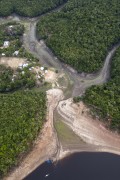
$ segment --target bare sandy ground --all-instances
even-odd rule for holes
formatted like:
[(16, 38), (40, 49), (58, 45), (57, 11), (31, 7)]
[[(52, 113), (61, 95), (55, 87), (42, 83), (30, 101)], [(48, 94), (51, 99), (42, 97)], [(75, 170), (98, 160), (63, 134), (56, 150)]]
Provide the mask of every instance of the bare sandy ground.
[(60, 102), (57, 108), (57, 109), (59, 113), (65, 120), (64, 122), (70, 126), (74, 132), (78, 135), (87, 143), (94, 145), (96, 145), (98, 151), (102, 151), (109, 152), (117, 154), (120, 154), (120, 136), (110, 131), (105, 128), (103, 123), (97, 120), (94, 120), (91, 116), (89, 112), (89, 110), (81, 101), (79, 104), (75, 104), (73, 103), (71, 97), (70, 99), (63, 101)]
[(53, 122), (53, 112), (59, 101), (63, 99), (63, 93), (61, 90), (57, 89), (52, 89), (47, 91), (47, 100), (48, 98), (47, 107), (47, 114), (46, 121), (43, 128), (36, 141), (33, 149), (25, 158), (21, 163), (8, 177), (4, 178), (4, 180), (21, 180), (36, 168), (46, 160), (52, 157), (56, 156), (58, 148), (57, 146), (58, 144), (57, 140), (57, 136), (55, 132), (54, 133)]
[(57, 75), (54, 71), (48, 70), (48, 71), (45, 75), (45, 81), (51, 83), (57, 82), (56, 81), (58, 76)]
[(24, 64), (26, 61), (27, 60), (23, 58), (9, 57), (4, 57), (0, 58), (0, 64), (2, 64), (6, 66), (8, 66), (14, 69), (17, 69), (20, 64)]

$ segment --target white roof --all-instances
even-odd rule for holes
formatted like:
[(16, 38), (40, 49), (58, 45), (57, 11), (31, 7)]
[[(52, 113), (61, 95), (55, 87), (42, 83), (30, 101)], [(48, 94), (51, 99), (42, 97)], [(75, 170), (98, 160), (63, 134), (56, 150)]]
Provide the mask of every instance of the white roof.
[(43, 72), (44, 68), (44, 67), (40, 67), (40, 68)]
[(5, 56), (4, 52), (3, 54), (2, 52), (2, 56)]
[(8, 41), (4, 41), (3, 47), (4, 46), (6, 48), (9, 46), (10, 42)]
[(4, 45), (9, 45), (10, 42), (8, 41), (4, 41)]
[(10, 25), (9, 28), (12, 28), (13, 26), (14, 25)]
[(12, 54), (14, 55), (18, 55), (19, 53), (19, 51), (16, 51)]
[(26, 64), (23, 64), (23, 68), (28, 66), (28, 63), (24, 63)]
[(45, 70), (45, 73), (48, 73), (48, 70)]

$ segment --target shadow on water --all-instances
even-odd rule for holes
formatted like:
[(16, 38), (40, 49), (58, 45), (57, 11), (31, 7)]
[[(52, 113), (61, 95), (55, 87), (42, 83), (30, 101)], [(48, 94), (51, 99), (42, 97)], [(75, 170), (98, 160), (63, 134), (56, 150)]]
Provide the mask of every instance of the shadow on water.
[(81, 153), (76, 153), (67, 157), (60, 161), (59, 161), (57, 165), (55, 166), (46, 162), (44, 163), (40, 166), (33, 172), (24, 179), (25, 180), (72, 180), (120, 180), (120, 156), (108, 153), (88, 153), (85, 152)]

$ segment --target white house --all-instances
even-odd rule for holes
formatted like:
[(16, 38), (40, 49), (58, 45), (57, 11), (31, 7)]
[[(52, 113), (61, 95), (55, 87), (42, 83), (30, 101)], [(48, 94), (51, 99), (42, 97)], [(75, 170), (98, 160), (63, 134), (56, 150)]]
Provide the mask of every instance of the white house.
[(15, 55), (17, 56), (19, 53), (19, 51), (16, 51), (12, 54)]
[(13, 28), (13, 25), (10, 25), (9, 28)]
[(3, 54), (2, 52), (2, 56), (5, 56), (4, 52)]
[(44, 68), (44, 67), (40, 67), (40, 68), (43, 72)]
[(10, 44), (10, 42), (8, 41), (4, 41), (4, 45), (3, 43), (4, 48), (8, 48)]
[(23, 68), (26, 67), (28, 67), (28, 63), (24, 63), (26, 64), (23, 64)]

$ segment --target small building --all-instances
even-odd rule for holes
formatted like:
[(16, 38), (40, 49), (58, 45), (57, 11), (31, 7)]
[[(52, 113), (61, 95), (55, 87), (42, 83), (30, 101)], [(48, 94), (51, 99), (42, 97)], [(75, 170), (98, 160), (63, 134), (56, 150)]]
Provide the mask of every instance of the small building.
[(26, 64), (23, 64), (23, 68), (28, 67), (28, 63), (24, 63)]
[(3, 54), (2, 52), (2, 56), (5, 56), (4, 52)]
[(13, 25), (10, 25), (9, 28), (13, 28)]
[(4, 41), (4, 45), (3, 43), (4, 48), (8, 48), (10, 44), (10, 42), (8, 41)]
[(12, 54), (16, 56), (19, 54), (19, 51), (16, 51)]
[(44, 67), (40, 67), (40, 70), (43, 71), (44, 69)]

